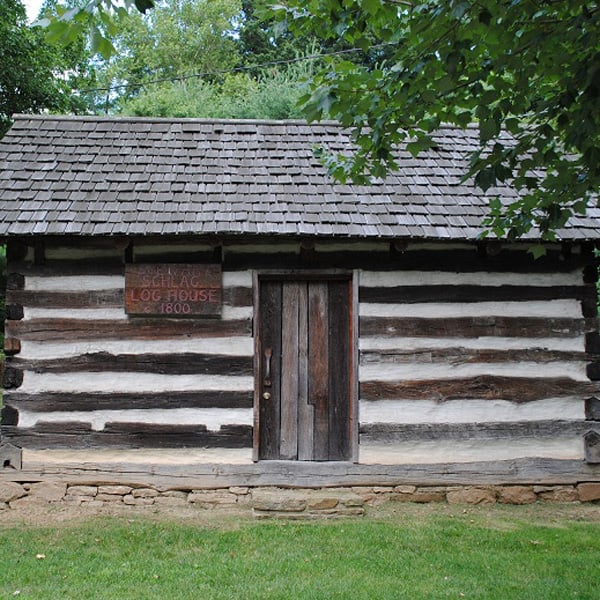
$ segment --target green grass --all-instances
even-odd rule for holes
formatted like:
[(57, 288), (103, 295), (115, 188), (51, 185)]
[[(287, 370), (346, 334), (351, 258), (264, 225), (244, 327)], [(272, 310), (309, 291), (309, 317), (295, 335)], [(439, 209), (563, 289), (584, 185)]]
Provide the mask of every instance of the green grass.
[(330, 598), (458, 598), (535, 599), (600, 598), (600, 521), (597, 517), (582, 523), (572, 516), (556, 517), (515, 508), (499, 507), (464, 511), (453, 508), (399, 508), (380, 517), (317, 523), (229, 521), (208, 526), (192, 522), (134, 518), (98, 518), (77, 524), (48, 527), (0, 527), (0, 598), (73, 599), (131, 599)]

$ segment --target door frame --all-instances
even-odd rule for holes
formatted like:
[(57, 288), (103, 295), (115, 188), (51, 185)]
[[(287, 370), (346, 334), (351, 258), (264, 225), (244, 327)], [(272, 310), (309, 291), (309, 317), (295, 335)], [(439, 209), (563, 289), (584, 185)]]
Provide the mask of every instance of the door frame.
[(351, 296), (349, 305), (350, 309), (350, 346), (352, 354), (350, 358), (350, 408), (349, 412), (350, 418), (351, 458), (349, 462), (358, 463), (358, 412), (359, 396), (358, 373), (359, 364), (358, 339), (359, 322), (358, 307), (358, 270), (327, 269), (319, 270), (291, 269), (283, 270), (253, 270), (253, 328), (254, 350), (253, 366), (254, 384), (253, 423), (253, 438), (252, 461), (259, 462), (260, 424), (260, 412), (261, 390), (259, 357), (261, 352), (259, 327), (260, 319), (260, 286), (262, 281), (276, 280), (283, 281), (316, 281), (347, 280), (350, 284)]

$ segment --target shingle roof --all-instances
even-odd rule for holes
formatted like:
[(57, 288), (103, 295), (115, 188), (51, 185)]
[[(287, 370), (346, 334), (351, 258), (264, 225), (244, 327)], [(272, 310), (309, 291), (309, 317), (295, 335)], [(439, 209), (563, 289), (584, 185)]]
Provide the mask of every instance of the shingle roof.
[[(438, 137), (439, 147), (415, 158), (401, 150), (399, 154), (400, 171), (368, 186), (334, 184), (312, 150), (318, 144), (335, 151), (347, 151), (350, 146), (347, 132), (335, 123), (309, 124), (297, 121), (246, 121), (34, 116), (20, 114), (0, 144), (0, 235), (23, 235), (260, 234), (373, 238), (474, 239), (479, 235), (490, 197), (500, 195), (505, 201), (517, 196), (511, 187), (492, 189), (485, 194), (471, 184), (460, 181), (467, 168), (467, 155), (477, 144), (477, 131), (441, 127)], [(600, 210), (592, 208), (588, 217), (573, 219), (569, 226), (558, 233), (562, 239), (583, 240), (600, 238)]]

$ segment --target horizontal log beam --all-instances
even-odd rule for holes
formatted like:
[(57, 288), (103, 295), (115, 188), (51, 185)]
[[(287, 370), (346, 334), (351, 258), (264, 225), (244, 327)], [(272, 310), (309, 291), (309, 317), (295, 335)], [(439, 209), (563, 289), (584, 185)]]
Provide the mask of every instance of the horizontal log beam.
[(248, 425), (224, 425), (217, 431), (208, 430), (202, 425), (165, 425), (129, 423), (108, 423), (103, 431), (93, 431), (87, 423), (66, 422), (68, 423), (38, 423), (35, 427), (25, 428), (0, 425), (1, 437), (17, 446), (29, 449), (68, 449), (129, 448), (244, 448), (252, 446), (252, 427)]
[(513, 439), (534, 438), (552, 438), (582, 436), (589, 428), (589, 423), (583, 420), (579, 421), (549, 421), (494, 422), (482, 423), (398, 424), (381, 423), (365, 424), (360, 426), (360, 443), (373, 443), (380, 444), (425, 441), (444, 441), (485, 440), (504, 439), (508, 442)]
[(446, 363), (453, 364), (476, 363), (533, 362), (544, 363), (562, 361), (584, 362), (592, 360), (593, 356), (585, 352), (569, 351), (555, 351), (537, 348), (502, 350), (486, 349), (476, 349), (460, 347), (450, 348), (425, 348), (415, 350), (392, 349), (378, 350), (364, 350), (360, 352), (361, 364), (384, 363)]
[[(59, 309), (70, 308), (115, 308), (124, 307), (124, 293), (123, 288), (115, 289), (79, 291), (49, 291), (27, 290), (7, 290), (7, 302), (18, 304), (32, 308), (55, 308)], [(252, 288), (238, 287), (230, 287), (222, 289), (222, 297), (224, 305), (237, 306), (252, 306)]]
[(233, 253), (229, 251), (225, 252), (224, 269), (285, 268), (356, 268), (370, 270), (376, 265), (378, 270), (435, 271), (460, 272), (512, 272), (525, 273), (570, 272), (585, 265), (589, 259), (580, 255), (573, 255), (566, 257), (559, 251), (549, 249), (545, 256), (535, 259), (526, 250), (520, 251), (503, 250), (494, 256), (481, 254), (475, 245), (472, 250), (466, 249), (444, 249), (441, 244), (439, 250), (424, 250), (390, 251), (314, 251), (302, 255), (298, 252), (275, 253), (271, 255), (260, 253)]
[(137, 318), (123, 321), (103, 320), (54, 319), (34, 319), (23, 321), (6, 321), (6, 335), (24, 340), (41, 341), (63, 341), (113, 339), (165, 339), (181, 336), (225, 337), (230, 336), (251, 335), (251, 319), (230, 320), (201, 319), (155, 319)]
[[(34, 276), (38, 277), (49, 276), (73, 276), (82, 275), (91, 276), (124, 275), (124, 265), (121, 258), (115, 258), (103, 257), (100, 259), (90, 260), (90, 258), (84, 258), (77, 260), (52, 260), (43, 265), (39, 265), (22, 262), (10, 262), (10, 269), (18, 273), (22, 276)], [(13, 289), (24, 289), (22, 288), (11, 288)], [(73, 247), (77, 247), (75, 243)]]
[(566, 299), (576, 299), (581, 300), (596, 297), (595, 286), (539, 286), (509, 285), (495, 286), (461, 285), (424, 285), (422, 286), (365, 287), (359, 288), (359, 298), (361, 302), (392, 303), (403, 303), (407, 304), (431, 302), (463, 302), (468, 303), (479, 302), (532, 301)]
[(142, 372), (166, 374), (204, 374), (253, 375), (253, 357), (188, 353), (176, 354), (119, 354), (115, 355), (105, 352), (98, 352), (67, 358), (39, 360), (29, 360), (18, 358), (14, 358), (10, 360), (11, 367), (43, 373), (92, 372)]
[(360, 317), (360, 337), (374, 336), (389, 337), (457, 337), (470, 338), (494, 336), (501, 337), (529, 337), (533, 338), (556, 337), (577, 337), (585, 333), (596, 329), (597, 319), (554, 318), (534, 317), (502, 317), (498, 316), (482, 317), (436, 318), (391, 317)]
[(381, 381), (361, 382), (360, 387), (360, 400), (378, 400), (395, 399), (418, 400), (433, 400), (440, 402), (463, 399), (502, 400), (520, 403), (551, 398), (592, 395), (598, 387), (592, 383), (580, 382), (567, 378), (536, 378), (489, 376), (484, 375), (468, 378), (425, 380), (401, 381), (397, 382)]
[(341, 462), (265, 461), (253, 464), (229, 464), (209, 463), (165, 464), (150, 462), (145, 464), (121, 462), (115, 463), (102, 463), (87, 461), (76, 466), (42, 463), (29, 468), (25, 463), (22, 471), (0, 472), (0, 480), (28, 482), (37, 481), (57, 481), (73, 483), (87, 483), (107, 482), (150, 485), (162, 490), (182, 488), (216, 488), (233, 486), (332, 487), (355, 485), (422, 485), (429, 486), (452, 485), (495, 485), (510, 484), (571, 485), (583, 482), (600, 482), (600, 465), (587, 464), (583, 461), (545, 458), (525, 458), (521, 459), (452, 463), (387, 465), (369, 465)]
[(95, 308), (118, 307), (124, 306), (124, 291), (121, 289), (92, 290), (84, 291), (49, 291), (27, 290), (15, 290), (7, 292), (7, 301), (21, 304), (27, 307), (36, 308)]
[(13, 393), (5, 394), (4, 403), (16, 409), (38, 412), (112, 410), (195, 408), (253, 408), (253, 392), (219, 391), (185, 391), (183, 392), (155, 393), (94, 393), (90, 394), (74, 393), (39, 393), (35, 394)]

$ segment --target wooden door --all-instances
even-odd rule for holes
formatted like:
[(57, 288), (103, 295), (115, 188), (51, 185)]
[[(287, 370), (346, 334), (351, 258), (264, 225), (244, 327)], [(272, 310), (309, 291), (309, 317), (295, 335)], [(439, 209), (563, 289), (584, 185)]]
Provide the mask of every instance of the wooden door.
[(352, 341), (352, 283), (350, 279), (300, 280), (265, 279), (259, 281), (259, 309), (256, 364), (258, 413), (258, 459), (267, 459), (319, 461), (348, 460), (352, 458), (352, 398), (353, 394), (352, 375), (354, 345)]

